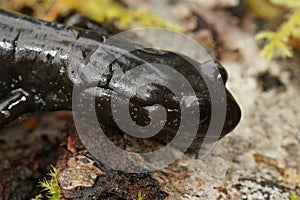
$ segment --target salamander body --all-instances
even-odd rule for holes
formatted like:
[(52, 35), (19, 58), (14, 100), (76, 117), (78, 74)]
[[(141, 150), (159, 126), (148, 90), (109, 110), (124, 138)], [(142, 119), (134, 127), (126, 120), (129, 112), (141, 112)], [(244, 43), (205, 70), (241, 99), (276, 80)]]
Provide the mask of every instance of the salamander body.
[[(188, 59), (172, 52), (153, 49), (138, 49), (128, 52), (124, 51), (133, 44), (127, 41), (106, 42), (109, 35), (103, 33), (36, 20), (0, 11), (0, 127), (3, 127), (25, 114), (40, 111), (71, 110), (74, 106), (72, 102), (73, 87), (82, 88), (87, 99), (94, 94), (89, 93), (89, 88), (97, 88), (95, 100), (96, 109), (99, 122), (114, 127), (119, 128), (113, 118), (111, 102), (118, 102), (122, 105), (129, 101), (132, 118), (138, 125), (144, 126), (150, 123), (151, 119), (148, 115), (150, 111), (149, 107), (159, 104), (165, 108), (168, 116), (167, 120), (172, 123), (167, 123), (157, 137), (171, 139), (178, 128), (178, 123), (173, 123), (176, 119), (180, 119), (180, 100), (173, 98), (173, 93), (167, 89), (157, 84), (145, 85), (143, 90), (134, 91), (132, 85), (138, 83), (143, 84), (146, 79), (158, 80), (163, 79), (171, 83), (178, 80), (172, 80), (172, 76), (159, 70), (155, 72), (150, 68), (144, 68), (138, 76), (133, 79), (125, 80), (120, 80), (120, 76), (141, 65), (149, 63), (154, 63), (169, 66), (184, 76), (190, 83), (193, 88), (197, 98), (193, 100), (198, 102), (200, 113), (199, 126), (196, 141), (202, 139), (205, 135), (209, 125), (211, 112), (211, 101), (207, 87), (203, 79)], [(239, 122), (241, 115), (241, 110), (230, 92), (226, 90), (226, 116), (221, 137), (233, 130)], [(224, 68), (217, 61), (209, 61), (204, 63), (197, 63), (202, 69), (214, 66), (218, 69), (212, 72), (211, 81), (221, 76), (224, 86), (227, 80), (227, 74)]]

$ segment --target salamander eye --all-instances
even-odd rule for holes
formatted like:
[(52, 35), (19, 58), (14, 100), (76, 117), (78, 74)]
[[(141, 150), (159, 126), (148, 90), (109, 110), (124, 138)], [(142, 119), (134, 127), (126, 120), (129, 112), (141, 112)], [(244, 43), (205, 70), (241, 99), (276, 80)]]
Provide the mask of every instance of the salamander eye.
[(208, 100), (201, 100), (203, 99), (199, 100), (199, 104), (200, 118), (200, 123), (202, 123), (206, 121), (210, 116), (211, 112), (210, 106), (211, 106)]
[(204, 122), (209, 118), (210, 114), (210, 109), (208, 108), (200, 108), (200, 123), (203, 123)]

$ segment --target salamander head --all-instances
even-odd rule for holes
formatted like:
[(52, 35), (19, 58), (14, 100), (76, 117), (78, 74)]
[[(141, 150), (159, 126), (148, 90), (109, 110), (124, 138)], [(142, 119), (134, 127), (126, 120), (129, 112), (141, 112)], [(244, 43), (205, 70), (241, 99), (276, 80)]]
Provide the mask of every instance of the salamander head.
[[(164, 141), (169, 142), (175, 137), (182, 124), (186, 127), (195, 127), (195, 143), (201, 143), (207, 132), (211, 122), (212, 110), (211, 106), (225, 103), (225, 108), (223, 115), (225, 119), (219, 132), (208, 136), (213, 137), (215, 141), (226, 135), (236, 127), (240, 120), (241, 116), (241, 111), (237, 103), (225, 86), (227, 79), (227, 75), (226, 71), (220, 63), (211, 60), (201, 64), (186, 57), (171, 52), (151, 49), (143, 50), (139, 49), (118, 57), (106, 68), (108, 73), (102, 73), (107, 76), (109, 81), (104, 85), (100, 81), (96, 88), (96, 108), (99, 123), (110, 125), (126, 133), (136, 132), (137, 128), (150, 126), (156, 127), (161, 125), (156, 118), (164, 118), (163, 115), (166, 114), (164, 124), (158, 133), (154, 137)], [(217, 82), (223, 87), (217, 88), (211, 90), (225, 94), (216, 99), (212, 99), (208, 85)], [(126, 107), (125, 111), (120, 115), (115, 115), (114, 112)], [(194, 108), (198, 108), (200, 115), (194, 115)], [(85, 95), (87, 99), (90, 95), (95, 95), (95, 90), (89, 94)], [(166, 112), (159, 112), (163, 108)], [(185, 112), (185, 118), (181, 117)], [(124, 120), (129, 123), (121, 123)], [(194, 68), (196, 64), (199, 68)]]
[[(220, 104), (226, 99), (224, 114), (225, 120), (221, 133), (212, 136), (217, 140), (233, 130), (239, 122), (241, 117), (241, 110), (234, 98), (225, 86), (227, 79), (227, 72), (221, 64), (212, 60), (200, 64), (187, 57), (176, 54), (172, 52), (147, 49), (147, 51), (139, 50), (131, 52), (131, 62), (123, 57), (119, 58), (118, 66), (125, 66), (128, 74), (124, 80), (113, 76), (109, 87), (114, 88), (117, 93), (127, 94), (130, 99), (132, 110), (145, 110), (142, 114), (135, 113), (131, 117), (138, 125), (145, 126), (150, 125), (151, 117), (144, 116), (145, 112), (151, 116), (151, 112), (156, 113), (161, 108), (156, 105), (160, 105), (165, 108), (167, 116), (167, 120), (162, 131), (159, 132), (156, 137), (161, 138), (166, 138), (170, 141), (176, 134), (180, 126), (180, 122), (185, 123), (180, 116), (185, 108), (192, 113), (195, 105), (199, 105), (200, 116), (198, 121), (199, 123), (196, 139), (200, 141), (206, 136), (211, 120), (211, 106)], [(210, 90), (224, 93), (224, 97), (216, 98), (212, 104)], [(222, 87), (208, 89), (208, 85), (218, 81)], [(186, 84), (180, 80), (185, 79), (190, 86), (194, 93), (194, 95), (187, 90)], [(191, 120), (187, 120), (187, 126), (194, 126), (195, 121), (191, 116)], [(138, 57), (139, 61), (133, 62), (134, 56)], [(129, 63), (135, 63), (135, 66), (128, 66)], [(197, 70), (195, 65), (199, 66)], [(176, 73), (180, 73), (179, 77)], [(176, 91), (179, 91), (176, 95)]]

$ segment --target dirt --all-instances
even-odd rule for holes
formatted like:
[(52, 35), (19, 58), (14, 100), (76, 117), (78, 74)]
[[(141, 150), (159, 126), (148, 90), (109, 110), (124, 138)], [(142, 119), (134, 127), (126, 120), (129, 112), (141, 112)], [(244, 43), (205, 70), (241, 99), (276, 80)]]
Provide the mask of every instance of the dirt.
[[(50, 169), (51, 165), (55, 166), (56, 161), (63, 150), (60, 146), (66, 138), (66, 120), (52, 114), (47, 114), (39, 117), (38, 125), (31, 131), (25, 123), (16, 124), (12, 127), (1, 130), (0, 141), (0, 199), (9, 200), (29, 199), (41, 191), (39, 181), (47, 174)], [(51, 123), (55, 120), (55, 124)]]

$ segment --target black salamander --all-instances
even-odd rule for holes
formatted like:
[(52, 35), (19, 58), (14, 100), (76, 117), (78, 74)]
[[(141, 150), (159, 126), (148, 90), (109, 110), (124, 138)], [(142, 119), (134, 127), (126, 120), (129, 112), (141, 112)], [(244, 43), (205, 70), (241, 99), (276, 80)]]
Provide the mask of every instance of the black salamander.
[[(130, 101), (131, 109), (136, 117), (132, 117), (138, 125), (145, 126), (150, 122), (149, 111), (146, 107), (159, 104), (165, 107), (168, 115), (167, 121), (177, 119), (179, 102), (172, 97), (172, 92), (157, 85), (152, 85), (148, 87), (146, 95), (144, 91), (136, 91), (135, 97), (129, 98), (132, 91), (131, 80), (121, 82), (117, 79), (119, 72), (123, 73), (147, 62), (166, 65), (178, 71), (190, 82), (196, 94), (201, 113), (201, 117), (196, 141), (200, 141), (205, 136), (209, 123), (211, 101), (206, 84), (195, 68), (183, 57), (168, 51), (149, 49), (140, 49), (124, 54), (123, 49), (131, 45), (129, 41), (118, 41), (109, 44), (105, 43), (109, 35), (99, 32), (31, 19), (0, 10), (0, 128), (26, 114), (41, 111), (72, 110), (72, 92), (74, 87), (96, 86), (99, 90), (95, 99), (97, 113), (99, 122), (117, 128), (112, 116), (111, 99), (120, 103)], [(239, 122), (241, 115), (241, 110), (230, 92), (226, 90), (227, 110), (225, 121), (221, 137), (233, 130)], [(225, 86), (227, 74), (224, 68), (217, 61), (209, 61), (198, 65), (204, 67), (217, 66), (218, 70), (215, 74), (215, 79), (220, 73)], [(176, 132), (178, 126), (172, 123), (162, 130), (158, 137), (165, 138), (172, 138), (172, 133)], [(143, 73), (134, 80), (143, 83), (144, 76), (151, 72), (144, 68)], [(175, 81), (168, 74), (164, 74), (169, 81)], [(155, 74), (153, 78), (161, 78), (160, 73)]]

